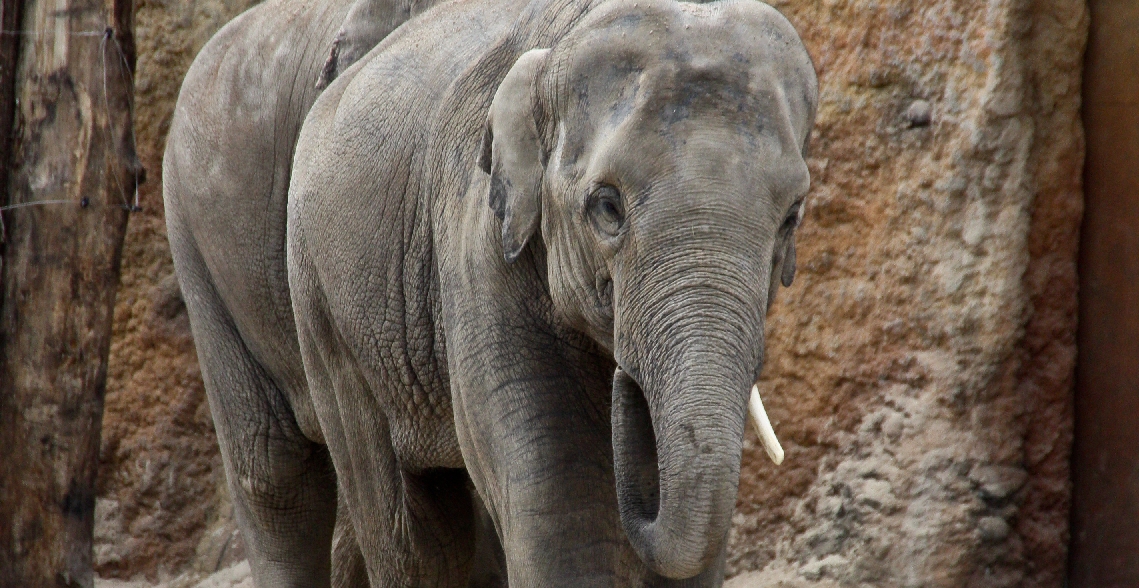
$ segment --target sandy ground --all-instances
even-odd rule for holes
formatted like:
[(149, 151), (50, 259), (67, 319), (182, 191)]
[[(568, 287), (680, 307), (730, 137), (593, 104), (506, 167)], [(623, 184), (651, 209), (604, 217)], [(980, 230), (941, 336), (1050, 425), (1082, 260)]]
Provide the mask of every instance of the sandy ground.
[(198, 574), (187, 574), (164, 580), (155, 584), (142, 579), (126, 581), (115, 579), (109, 579), (95, 578), (95, 588), (255, 588), (250, 573), (250, 568), (247, 561), (242, 561), (230, 567), (219, 571), (207, 576), (202, 576)]
[[(95, 588), (254, 588), (248, 561), (242, 561), (232, 566), (205, 577), (198, 575), (183, 575), (154, 584), (144, 580), (135, 580), (127, 581), (96, 578)], [(762, 586), (796, 586), (800, 584), (780, 580), (791, 580), (781, 576), (777, 578), (760, 572), (754, 572), (733, 578), (725, 582), (724, 588), (758, 588)]]

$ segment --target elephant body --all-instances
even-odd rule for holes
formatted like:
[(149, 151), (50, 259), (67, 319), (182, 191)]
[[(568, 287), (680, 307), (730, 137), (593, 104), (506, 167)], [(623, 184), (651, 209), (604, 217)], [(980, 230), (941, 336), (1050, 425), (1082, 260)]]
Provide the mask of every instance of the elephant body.
[[(325, 586), (329, 584), (329, 551), (312, 547), (332, 540), (336, 506), (335, 476), (312, 409), (292, 314), (285, 260), (285, 229), (287, 194), (295, 146), (304, 117), (319, 94), (318, 83), (326, 84), (411, 15), (431, 4), (396, 0), (270, 0), (243, 13), (220, 30), (201, 50), (184, 80), (170, 128), (163, 165), (164, 200), (171, 249), (189, 313), (236, 516), (247, 543), (254, 572), (261, 586)], [(349, 524), (336, 525), (336, 585), (367, 584)]]
[[(216, 49), (214, 61), (198, 59), (182, 90), (164, 164), (168, 225), (240, 523), (250, 544), (257, 585), (315, 585), (332, 543), (338, 585), (366, 576), (373, 586), (430, 585), (599, 586), (718, 586), (723, 580), (726, 536), (736, 489), (748, 390), (763, 365), (763, 318), (780, 275), (788, 285), (794, 264), (793, 234), (808, 181), (803, 158), (818, 96), (812, 66), (791, 26), (771, 8), (746, 0), (698, 6), (663, 0), (460, 0), (433, 7), (390, 34), (353, 67), (304, 57), (296, 80), (328, 84), (317, 99), (311, 84), (295, 92), (256, 79), (250, 84), (306, 105), (275, 110), (277, 118), (249, 116), (229, 94), (244, 78), (204, 73), (240, 56)], [(225, 78), (224, 104), (209, 103), (208, 84)], [(296, 38), (330, 38), (328, 23), (316, 36), (292, 25)], [(204, 113), (219, 123), (215, 134), (200, 131)]]

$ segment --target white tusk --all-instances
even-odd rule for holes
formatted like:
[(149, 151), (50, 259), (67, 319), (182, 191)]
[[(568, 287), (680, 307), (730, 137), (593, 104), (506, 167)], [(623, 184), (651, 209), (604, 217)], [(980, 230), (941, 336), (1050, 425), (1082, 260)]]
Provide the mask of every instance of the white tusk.
[(776, 465), (781, 464), (784, 458), (784, 452), (776, 436), (761, 400), (757, 385), (753, 385), (749, 402), (749, 414), (767, 454)]

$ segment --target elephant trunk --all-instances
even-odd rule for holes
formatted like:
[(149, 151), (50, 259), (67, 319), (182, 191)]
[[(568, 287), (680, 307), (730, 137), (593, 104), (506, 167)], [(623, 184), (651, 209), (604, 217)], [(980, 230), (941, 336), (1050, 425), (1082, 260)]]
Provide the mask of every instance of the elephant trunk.
[(615, 369), (612, 414), (615, 473), (621, 522), (636, 552), (655, 573), (674, 579), (690, 578), (704, 571), (719, 555), (724, 546), (736, 498), (748, 396), (762, 358), (762, 320), (753, 308), (726, 309), (721, 291), (715, 305), (702, 306), (687, 300), (683, 311), (661, 315), (643, 330), (647, 341), (634, 341), (630, 336), (616, 342), (630, 360)]

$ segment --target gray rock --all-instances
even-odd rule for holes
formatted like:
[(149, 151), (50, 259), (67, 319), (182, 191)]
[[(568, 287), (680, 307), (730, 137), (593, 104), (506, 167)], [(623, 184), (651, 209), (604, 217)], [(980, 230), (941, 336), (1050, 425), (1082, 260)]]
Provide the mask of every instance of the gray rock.
[(978, 522), (978, 530), (982, 539), (988, 542), (994, 542), (1002, 540), (1007, 537), (1010, 531), (1010, 527), (1004, 519), (999, 517), (990, 516), (981, 518)]
[(905, 112), (904, 116), (909, 123), (911, 127), (925, 127), (930, 125), (932, 121), (932, 105), (926, 100), (919, 99), (912, 102)]
[(817, 580), (826, 575), (833, 576), (839, 576), (844, 569), (848, 566), (849, 562), (846, 558), (838, 555), (830, 555), (824, 558), (810, 562), (802, 566), (799, 571), (802, 576), (810, 580)]

